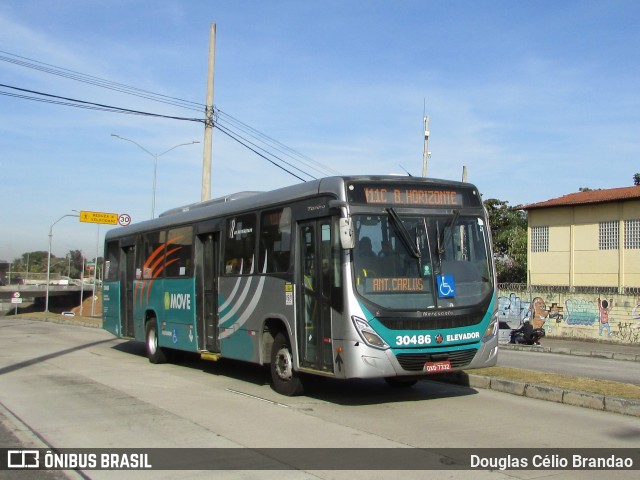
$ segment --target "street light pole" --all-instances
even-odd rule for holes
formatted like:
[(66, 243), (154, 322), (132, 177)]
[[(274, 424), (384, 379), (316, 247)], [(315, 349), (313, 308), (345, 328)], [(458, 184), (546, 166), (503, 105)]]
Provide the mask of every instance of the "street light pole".
[(148, 154), (154, 158), (153, 177), (152, 205), (151, 218), (155, 218), (155, 206), (156, 190), (157, 168), (157, 164), (158, 158), (171, 151), (181, 146), (183, 146), (200, 143), (199, 141), (193, 141), (176, 145), (161, 153), (155, 154), (145, 148), (141, 145), (135, 141), (128, 138), (122, 137), (116, 134), (111, 134), (111, 136), (133, 143)]
[(45, 313), (49, 313), (49, 287), (50, 281), (51, 259), (52, 240), (53, 230), (53, 226), (66, 217), (79, 217), (79, 215), (73, 214), (65, 214), (57, 220), (50, 225), (49, 232), (48, 258), (47, 263), (47, 277), (46, 286), (45, 309)]

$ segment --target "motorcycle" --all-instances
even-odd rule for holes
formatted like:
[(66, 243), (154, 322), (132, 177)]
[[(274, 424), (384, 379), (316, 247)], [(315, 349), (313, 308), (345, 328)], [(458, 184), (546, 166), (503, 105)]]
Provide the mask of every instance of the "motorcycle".
[(515, 329), (511, 330), (510, 343), (514, 344), (531, 345), (539, 345), (541, 339), (545, 336), (545, 332), (543, 328), (533, 329), (530, 339), (528, 341), (524, 339), (524, 333)]

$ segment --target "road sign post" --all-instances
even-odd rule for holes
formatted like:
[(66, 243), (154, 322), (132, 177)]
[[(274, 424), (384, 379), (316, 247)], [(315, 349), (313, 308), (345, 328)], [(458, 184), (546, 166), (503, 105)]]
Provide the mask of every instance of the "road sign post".
[(23, 300), (21, 296), (20, 292), (13, 292), (11, 300), (11, 303), (15, 305), (15, 315), (17, 315), (18, 311), (18, 305), (22, 303)]

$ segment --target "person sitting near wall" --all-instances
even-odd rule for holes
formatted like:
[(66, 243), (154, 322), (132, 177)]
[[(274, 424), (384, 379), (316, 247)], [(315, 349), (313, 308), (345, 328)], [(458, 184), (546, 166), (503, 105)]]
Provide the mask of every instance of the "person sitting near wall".
[(515, 343), (520, 344), (532, 345), (535, 342), (533, 337), (533, 333), (534, 329), (527, 317), (520, 328), (512, 330), (510, 336), (510, 343), (515, 344)]

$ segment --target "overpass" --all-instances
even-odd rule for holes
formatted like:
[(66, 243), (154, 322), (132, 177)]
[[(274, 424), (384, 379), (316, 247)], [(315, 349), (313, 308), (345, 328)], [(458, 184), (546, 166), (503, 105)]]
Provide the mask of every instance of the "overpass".
[[(47, 291), (45, 285), (9, 285), (7, 286), (0, 286), (0, 315), (12, 310), (17, 306), (19, 310), (31, 305), (29, 311), (44, 311), (45, 307)], [(93, 285), (86, 284), (82, 285), (49, 285), (49, 311), (58, 311), (67, 310), (80, 304), (81, 300), (93, 294)], [(21, 303), (12, 303), (12, 299), (18, 297), (22, 299)], [(98, 293), (102, 287), (96, 286), (96, 290)]]

